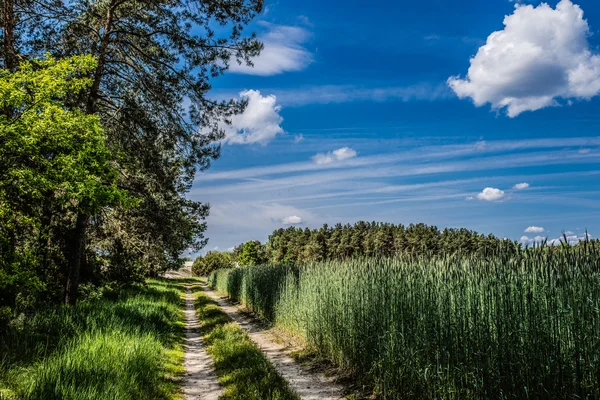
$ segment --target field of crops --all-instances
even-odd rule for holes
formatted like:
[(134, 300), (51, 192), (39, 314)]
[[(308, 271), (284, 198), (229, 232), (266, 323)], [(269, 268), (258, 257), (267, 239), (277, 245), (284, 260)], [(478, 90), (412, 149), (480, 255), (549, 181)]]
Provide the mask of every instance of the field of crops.
[(244, 304), (252, 311), (305, 340), (313, 351), (348, 371), (384, 398), (492, 398), (496, 399), (527, 398), (535, 399), (600, 398), (600, 254), (592, 246), (581, 245), (576, 247), (530, 249), (518, 256), (510, 258), (499, 256), (490, 258), (460, 257), (429, 259), (361, 259), (296, 266), (260, 266), (217, 271), (209, 277), (212, 286)]

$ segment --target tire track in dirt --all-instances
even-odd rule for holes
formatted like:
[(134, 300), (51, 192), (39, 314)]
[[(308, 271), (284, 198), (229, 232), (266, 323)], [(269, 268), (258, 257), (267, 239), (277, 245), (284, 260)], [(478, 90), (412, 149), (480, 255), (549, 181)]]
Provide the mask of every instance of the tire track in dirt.
[(238, 311), (237, 307), (231, 305), (211, 290), (205, 285), (201, 285), (206, 294), (220, 306), (222, 310), (244, 329), (253, 342), (258, 346), (282, 377), (287, 380), (291, 388), (304, 400), (334, 400), (343, 399), (343, 387), (332, 382), (332, 379), (326, 377), (322, 374), (308, 371), (296, 363), (290, 355), (292, 349), (276, 341), (273, 335), (261, 329)]
[(199, 331), (200, 327), (195, 308), (194, 298), (189, 287), (186, 287), (185, 310), (186, 321), (185, 358), (184, 366), (186, 373), (182, 385), (183, 392), (186, 400), (217, 400), (223, 393), (223, 389), (219, 382), (214, 367), (212, 359), (205, 350), (203, 344)]

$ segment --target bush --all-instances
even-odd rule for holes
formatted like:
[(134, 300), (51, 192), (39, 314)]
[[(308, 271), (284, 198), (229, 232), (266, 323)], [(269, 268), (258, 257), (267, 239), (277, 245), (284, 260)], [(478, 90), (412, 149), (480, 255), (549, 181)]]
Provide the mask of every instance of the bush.
[(192, 272), (194, 276), (207, 276), (212, 272), (218, 269), (225, 268), (225, 269), (234, 267), (233, 256), (230, 252), (222, 252), (212, 251), (207, 253), (204, 257), (200, 256), (194, 262), (192, 268)]

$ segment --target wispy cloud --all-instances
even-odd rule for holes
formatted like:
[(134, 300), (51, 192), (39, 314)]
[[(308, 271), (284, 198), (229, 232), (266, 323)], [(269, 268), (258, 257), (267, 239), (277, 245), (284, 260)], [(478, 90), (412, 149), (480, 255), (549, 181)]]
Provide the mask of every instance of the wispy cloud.
[(521, 190), (526, 189), (530, 187), (529, 183), (524, 182), (522, 183), (514, 184), (513, 189), (517, 190)]
[(363, 87), (352, 85), (334, 85), (312, 86), (290, 89), (273, 91), (278, 97), (282, 105), (289, 107), (303, 106), (309, 104), (325, 104), (344, 103), (360, 101), (378, 102), (393, 101), (400, 101), (404, 102), (413, 101), (430, 101), (447, 99), (452, 97), (452, 94), (445, 84), (441, 83), (437, 84), (424, 83), (414, 85), (386, 87)]
[(237, 73), (264, 76), (277, 75), (285, 72), (298, 71), (305, 69), (313, 60), (313, 56), (311, 52), (306, 49), (304, 45), (309, 39), (311, 35), (305, 28), (297, 26), (288, 26), (271, 24), (263, 21), (261, 24), (267, 29), (267, 32), (259, 37), (264, 45), (260, 55), (252, 60), (253, 66), (249, 66), (244, 63), (240, 64), (234, 61), (230, 63), (229, 71)]
[[(346, 177), (366, 179), (371, 178), (383, 178), (417, 176), (424, 175), (454, 173), (464, 171), (480, 171), (496, 169), (510, 169), (531, 166), (539, 166), (569, 164), (574, 165), (579, 163), (588, 164), (593, 162), (600, 163), (600, 154), (594, 153), (582, 155), (575, 151), (555, 151), (510, 154), (446, 161), (431, 161), (437, 158), (447, 157), (448, 153), (440, 152), (439, 157), (434, 153), (423, 156), (414, 151), (367, 156), (346, 160), (342, 163), (334, 163), (316, 164), (315, 162), (282, 164), (264, 167), (218, 172), (199, 176), (196, 181), (235, 180), (293, 173), (317, 171), (317, 173), (297, 175), (294, 179), (294, 184), (303, 184), (308, 185), (315, 181), (333, 181)], [(279, 180), (270, 178), (264, 185), (275, 185)], [(336, 172), (323, 172), (323, 170), (341, 170)], [(282, 178), (283, 181), (289, 181), (289, 178)], [(422, 159), (427, 162), (415, 162)]]
[[(558, 183), (594, 180), (600, 171), (590, 169), (596, 164), (600, 165), (600, 155), (596, 138), (488, 141), (478, 149), (475, 142), (447, 145), (420, 146), (415, 143), (402, 145), (403, 150), (379, 154), (364, 154), (358, 141), (350, 146), (336, 148), (328, 143), (344, 144), (343, 137), (332, 140), (307, 136), (301, 146), (291, 146), (291, 137), (286, 148), (297, 159), (304, 156), (307, 161), (221, 171), (211, 171), (199, 177), (189, 197), (213, 204), (209, 221), (211, 238), (223, 238), (217, 244), (222, 248), (253, 238), (264, 240), (272, 230), (301, 219), (303, 225), (313, 227), (321, 223), (350, 222), (361, 219), (402, 222), (425, 222), (437, 224), (442, 220), (446, 226), (453, 217), (457, 226), (465, 226), (487, 233), (495, 230), (487, 227), (494, 217), (482, 202), (512, 200), (501, 207), (503, 213), (522, 204), (535, 204), (535, 210), (550, 210), (556, 204), (567, 203), (593, 210), (600, 207), (595, 200), (596, 195), (587, 190), (582, 193), (567, 190)], [(554, 165), (575, 165), (579, 163), (587, 164), (586, 171), (550, 173), (548, 167)], [(338, 149), (319, 154), (335, 160), (324, 165), (308, 159), (314, 150), (313, 143), (320, 148)], [(516, 183), (537, 182), (527, 190), (511, 190)], [(549, 224), (546, 217), (533, 212), (528, 218), (535, 218), (538, 224)], [(522, 218), (511, 223), (516, 234), (523, 231)], [(360, 149), (360, 156), (338, 161), (351, 153)], [(592, 150), (585, 154), (578, 153), (583, 143)], [(465, 202), (469, 197), (482, 203)], [(509, 224), (508, 217), (497, 223)], [(530, 168), (527, 173), (521, 170), (524, 166)], [(534, 237), (543, 232), (530, 232)]]

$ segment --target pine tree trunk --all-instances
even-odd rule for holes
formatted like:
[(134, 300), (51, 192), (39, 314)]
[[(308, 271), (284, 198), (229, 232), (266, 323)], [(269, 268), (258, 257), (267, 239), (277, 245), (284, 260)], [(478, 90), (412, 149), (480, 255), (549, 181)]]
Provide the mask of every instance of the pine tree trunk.
[[(79, 214), (73, 236), (73, 243), (66, 289), (65, 303), (70, 304), (75, 304), (77, 300), (77, 294), (79, 283), (87, 233), (87, 227), (89, 223), (89, 215)], [(110, 41), (110, 35), (112, 31), (114, 20), (114, 14), (117, 8), (123, 1), (112, 0), (107, 10), (106, 18), (103, 35), (98, 52), (96, 55), (98, 64), (93, 75), (93, 80), (88, 97), (86, 107), (87, 114), (94, 114), (96, 111), (96, 103), (98, 99), (99, 90), (106, 59), (106, 54)]]
[(4, 68), (10, 71), (15, 71), (18, 66), (18, 62), (15, 47), (15, 37), (14, 33), (15, 29), (14, 0), (2, 0), (3, 4), (2, 11), (2, 18), (4, 35), (3, 40), (4, 64)]

